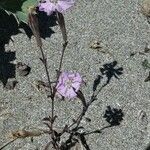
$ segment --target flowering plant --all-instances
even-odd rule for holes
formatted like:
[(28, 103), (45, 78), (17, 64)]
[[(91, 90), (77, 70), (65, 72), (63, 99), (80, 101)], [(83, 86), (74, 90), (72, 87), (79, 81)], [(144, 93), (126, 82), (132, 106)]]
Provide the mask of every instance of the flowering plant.
[[(110, 125), (92, 132), (88, 131), (81, 132), (80, 129), (85, 127), (80, 126), (81, 121), (85, 115), (88, 109), (95, 100), (97, 100), (97, 96), (101, 89), (107, 85), (110, 81), (111, 77), (115, 77), (119, 80), (118, 76), (122, 74), (122, 68), (113, 68), (117, 65), (117, 61), (103, 66), (105, 67), (100, 69), (102, 74), (108, 76), (107, 82), (97, 91), (97, 87), (99, 83), (102, 78), (99, 74), (98, 78), (94, 82), (93, 88), (93, 92), (89, 100), (87, 100), (81, 90), (81, 86), (83, 82), (82, 76), (77, 72), (75, 73), (71, 71), (63, 71), (62, 67), (64, 55), (68, 42), (66, 31), (65, 23), (63, 13), (68, 9), (74, 5), (74, 0), (59, 0), (55, 3), (51, 0), (44, 0), (39, 2), (38, 7), (39, 11), (43, 11), (47, 13), (47, 15), (51, 15), (55, 12), (56, 17), (62, 33), (63, 39), (63, 45), (58, 70), (57, 68), (56, 81), (52, 83), (49, 73), (48, 63), (43, 48), (43, 44), (40, 35), (39, 22), (37, 12), (37, 7), (30, 7), (28, 15), (28, 24), (32, 31), (37, 43), (38, 48), (41, 53), (41, 57), (39, 59), (43, 65), (45, 70), (48, 82), (47, 84), (43, 82), (39, 82), (44, 88), (48, 93), (47, 98), (51, 98), (51, 115), (42, 119), (43, 123), (48, 127), (45, 129), (39, 129), (36, 131), (19, 130), (11, 133), (13, 140), (1, 147), (0, 146), (0, 150), (1, 150), (5, 147), (10, 143), (19, 138), (25, 138), (30, 137), (39, 136), (43, 134), (48, 134), (51, 138), (47, 145), (45, 146), (45, 150), (47, 150), (51, 145), (51, 149), (60, 150), (69, 150), (72, 148), (80, 150), (84, 148), (89, 149), (89, 147), (85, 140), (85, 136), (89, 134), (96, 133), (100, 133), (104, 129), (115, 125), (119, 125), (122, 120), (123, 113), (120, 110), (108, 108), (106, 112), (105, 118), (110, 124)], [(77, 118), (72, 120), (72, 124), (63, 125), (62, 129), (58, 130), (54, 125), (55, 121), (57, 117), (54, 113), (55, 108), (56, 94), (60, 94), (64, 99), (68, 98), (69, 99), (77, 98), (81, 101), (82, 105), (82, 110)], [(70, 134), (64, 143), (62, 140), (64, 133)], [(38, 85), (39, 90), (40, 85)], [(116, 114), (119, 113), (119, 115)]]

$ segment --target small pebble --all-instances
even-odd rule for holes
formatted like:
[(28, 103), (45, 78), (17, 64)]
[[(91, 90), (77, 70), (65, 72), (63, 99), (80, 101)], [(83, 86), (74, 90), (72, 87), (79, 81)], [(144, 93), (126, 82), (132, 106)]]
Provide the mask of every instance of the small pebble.
[(141, 10), (144, 16), (145, 15), (146, 17), (150, 17), (150, 0), (143, 0), (142, 6)]
[(148, 44), (146, 44), (146, 46), (144, 50), (145, 53), (149, 53), (150, 51), (150, 45)]
[(150, 81), (150, 70), (149, 73), (148, 77), (145, 77), (147, 78), (143, 81), (146, 82)]
[(8, 81), (6, 85), (5, 84), (4, 89), (9, 90), (13, 90), (18, 82), (19, 81), (13, 80), (12, 81)]
[(21, 62), (18, 62), (16, 66), (17, 68), (17, 70), (20, 76), (26, 76), (30, 73), (31, 69), (29, 66)]
[(85, 117), (85, 119), (87, 122), (91, 122), (91, 119), (87, 117)]
[(90, 47), (90, 48), (94, 49), (98, 49), (103, 47), (99, 44), (101, 43), (99, 42), (95, 40), (96, 41), (91, 42)]
[(140, 130), (145, 131), (147, 129), (148, 121), (147, 115), (145, 111), (141, 110), (140, 110), (138, 114), (138, 118)]

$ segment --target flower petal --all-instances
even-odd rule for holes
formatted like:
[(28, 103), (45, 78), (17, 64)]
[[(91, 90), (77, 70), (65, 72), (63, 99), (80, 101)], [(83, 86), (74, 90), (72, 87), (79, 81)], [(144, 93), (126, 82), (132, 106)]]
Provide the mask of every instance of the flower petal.
[(67, 89), (68, 88), (62, 85), (58, 87), (57, 88), (57, 92), (61, 94), (62, 96), (67, 97), (65, 96)]
[(73, 79), (73, 82), (78, 82), (82, 83), (82, 78), (79, 73), (75, 73), (75, 75)]
[(44, 1), (38, 4), (40, 5), (38, 5), (39, 11), (43, 11), (47, 13), (47, 15), (50, 15), (57, 9), (55, 4), (50, 2), (49, 0), (46, 0)]
[(66, 92), (64, 97), (71, 99), (77, 96), (77, 95), (74, 90), (73, 88), (68, 88)]
[(74, 88), (76, 92), (79, 90), (81, 83), (79, 82), (76, 82), (72, 83), (72, 85), (73, 89)]
[(65, 84), (65, 81), (69, 79), (68, 78), (66, 72), (62, 72), (59, 77), (57, 86), (61, 84)]
[(63, 11), (65, 11), (74, 5), (75, 1), (73, 0), (58, 0), (57, 5), (56, 3), (56, 8), (58, 12), (63, 13), (65, 12)]

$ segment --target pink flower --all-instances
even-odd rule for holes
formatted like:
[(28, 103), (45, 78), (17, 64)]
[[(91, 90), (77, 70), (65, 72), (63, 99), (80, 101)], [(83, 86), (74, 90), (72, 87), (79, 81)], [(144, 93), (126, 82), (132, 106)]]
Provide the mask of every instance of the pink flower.
[(53, 12), (57, 11), (61, 13), (63, 13), (68, 9), (73, 6), (75, 2), (73, 1), (75, 0), (59, 0), (56, 2), (52, 2), (55, 0), (41, 0), (41, 1), (38, 6), (39, 7), (39, 11), (43, 11), (47, 13), (47, 15), (51, 15)]
[(79, 90), (80, 86), (83, 81), (79, 73), (63, 72), (62, 72), (59, 77), (59, 78), (56, 88), (57, 92), (61, 95), (66, 98), (70, 98), (69, 99), (73, 98), (77, 96), (76, 92)]

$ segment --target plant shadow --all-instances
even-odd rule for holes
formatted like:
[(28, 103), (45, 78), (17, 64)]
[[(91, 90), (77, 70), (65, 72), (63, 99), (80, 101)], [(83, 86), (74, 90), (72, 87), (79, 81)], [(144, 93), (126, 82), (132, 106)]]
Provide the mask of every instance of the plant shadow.
[[(37, 11), (39, 12), (37, 14), (38, 20), (40, 33), (40, 37), (44, 39), (49, 37), (50, 38), (52, 34), (56, 33), (50, 28), (55, 26), (57, 25), (56, 20), (56, 15), (54, 14), (50, 16), (47, 16), (46, 13), (42, 12)], [(27, 24), (23, 22), (21, 22), (19, 27), (23, 29), (30, 40), (32, 36), (33, 35), (32, 31), (28, 25), (29, 24)]]
[(9, 78), (15, 78), (16, 72), (16, 68), (15, 64), (12, 64), (11, 61), (14, 61), (16, 58), (16, 53), (14, 52), (5, 52), (5, 44), (1, 42), (0, 43), (0, 80), (3, 84), (4, 88), (5, 87)]
[(18, 29), (18, 24), (14, 15), (13, 14), (9, 14), (4, 11), (5, 10), (0, 10), (0, 80), (3, 84), (4, 88), (5, 87), (9, 78), (15, 78), (15, 74), (16, 70), (15, 64), (12, 64), (11, 61), (14, 61), (16, 58), (16, 53), (14, 52), (9, 52), (11, 51), (6, 52), (5, 49), (5, 44), (9, 44), (10, 40), (13, 42), (13, 40), (11, 38), (12, 35), (15, 35), (21, 32)]
[(18, 23), (15, 16), (13, 14), (9, 14), (5, 12), (6, 11), (0, 9), (0, 42), (3, 42), (3, 44), (9, 44), (10, 40), (12, 40), (11, 37), (13, 35), (18, 35), (16, 34), (21, 33), (18, 28)]
[(93, 91), (94, 93), (97, 89), (97, 88), (102, 81), (102, 79), (106, 78), (106, 82), (102, 85), (102, 88), (109, 84), (112, 78), (115, 77), (117, 79), (119, 79), (119, 76), (123, 74), (123, 68), (121, 67), (117, 67), (118, 62), (116, 61), (112, 61), (114, 62), (104, 64), (103, 67), (100, 68), (100, 73), (102, 74), (97, 75), (96, 79), (94, 80), (93, 87)]
[[(16, 67), (15, 64), (12, 64), (11, 61), (14, 61), (16, 58), (16, 53), (14, 52), (6, 52), (5, 49), (5, 44), (9, 44), (10, 41), (14, 42), (12, 38), (11, 39), (12, 35), (16, 35), (20, 33), (23, 33), (18, 29), (21, 28), (25, 31), (25, 32), (29, 39), (30, 38), (31, 40), (31, 37), (33, 34), (29, 26), (26, 24), (22, 22), (18, 23), (16, 17), (12, 14), (10, 14), (5, 11), (0, 9), (0, 80), (3, 84), (4, 88), (5, 87), (9, 78), (15, 78)], [(49, 37), (54, 33), (55, 33), (50, 27), (56, 26), (57, 25), (56, 20), (56, 14), (52, 15), (49, 17), (43, 12), (38, 12), (39, 25), (40, 33), (41, 38), (46, 39), (44, 38)]]

